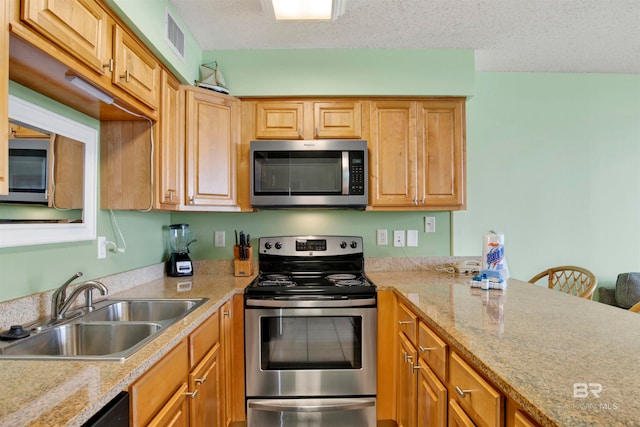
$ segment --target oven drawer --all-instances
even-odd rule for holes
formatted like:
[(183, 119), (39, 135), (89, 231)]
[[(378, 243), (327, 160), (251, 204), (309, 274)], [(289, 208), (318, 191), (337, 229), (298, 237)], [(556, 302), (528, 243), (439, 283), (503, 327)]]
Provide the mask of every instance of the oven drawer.
[(247, 404), (247, 427), (271, 427), (275, 426), (284, 427), (313, 426), (318, 427), (376, 427), (376, 398), (324, 398), (322, 399), (248, 399)]

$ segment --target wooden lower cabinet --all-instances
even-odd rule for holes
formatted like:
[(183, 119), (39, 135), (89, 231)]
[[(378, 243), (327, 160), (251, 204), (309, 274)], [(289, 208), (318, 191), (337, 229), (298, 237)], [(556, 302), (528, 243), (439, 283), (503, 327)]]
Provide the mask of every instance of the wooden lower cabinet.
[(450, 427), (474, 427), (476, 426), (473, 422), (460, 406), (455, 400), (451, 399), (449, 402), (449, 417), (448, 422)]
[(416, 425), (417, 407), (417, 376), (413, 367), (413, 363), (416, 359), (417, 354), (413, 345), (403, 333), (400, 333), (398, 339), (399, 341), (396, 365), (397, 369), (397, 375), (396, 402), (398, 427), (412, 427)]
[(417, 404), (417, 425), (423, 427), (443, 427), (447, 426), (447, 388), (441, 382), (435, 374), (427, 365), (424, 360), (420, 359), (419, 366)]
[(234, 340), (231, 335), (243, 330), (242, 315), (232, 318), (232, 312), (240, 312), (235, 308), (242, 307), (242, 295), (235, 295), (233, 299), (225, 302), (219, 310), (214, 313), (134, 383), (129, 388), (131, 408), (131, 427), (146, 426), (223, 427), (227, 427), (236, 421), (244, 421), (244, 379), (243, 350), (236, 354), (235, 348), (244, 339)]

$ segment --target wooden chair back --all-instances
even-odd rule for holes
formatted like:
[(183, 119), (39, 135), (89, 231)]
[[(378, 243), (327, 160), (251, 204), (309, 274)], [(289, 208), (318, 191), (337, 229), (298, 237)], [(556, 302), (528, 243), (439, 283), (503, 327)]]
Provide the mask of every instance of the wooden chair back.
[(576, 266), (558, 266), (546, 270), (532, 277), (529, 282), (534, 284), (546, 277), (548, 288), (553, 289), (579, 297), (592, 300), (597, 284), (597, 278), (592, 272), (584, 268)]

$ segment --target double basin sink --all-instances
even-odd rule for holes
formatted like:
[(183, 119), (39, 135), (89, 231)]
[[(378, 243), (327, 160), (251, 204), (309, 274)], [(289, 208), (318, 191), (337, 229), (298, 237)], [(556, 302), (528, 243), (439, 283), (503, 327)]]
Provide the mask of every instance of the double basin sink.
[(46, 360), (66, 359), (75, 360), (97, 360), (122, 361), (153, 339), (162, 331), (194, 310), (208, 299), (132, 299), (104, 300), (97, 303), (95, 309), (73, 320), (33, 334), (29, 337), (18, 340), (0, 349), (0, 359), (23, 359)]

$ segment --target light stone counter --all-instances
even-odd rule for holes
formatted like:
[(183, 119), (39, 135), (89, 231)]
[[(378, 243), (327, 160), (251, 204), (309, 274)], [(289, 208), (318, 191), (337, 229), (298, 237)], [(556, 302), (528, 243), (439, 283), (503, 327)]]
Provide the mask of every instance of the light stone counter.
[[(115, 294), (110, 293), (109, 298), (127, 297), (136, 298), (210, 298), (207, 302), (178, 322), (169, 327), (157, 337), (123, 362), (53, 361), (28, 361), (0, 360), (0, 426), (28, 426), (32, 427), (49, 426), (80, 426), (121, 391), (127, 389), (130, 384), (213, 313), (236, 292), (241, 292), (252, 278), (236, 278), (229, 274), (208, 273), (186, 278), (161, 278)], [(178, 282), (182, 291), (178, 292)]]
[(482, 290), (469, 287), (470, 277), (442, 273), (409, 271), (405, 272), (369, 272), (369, 276), (380, 289), (395, 288), (429, 324), (449, 342), (454, 350), (465, 356), (492, 382), (527, 411), (542, 425), (575, 426), (640, 426), (640, 315), (593, 301), (588, 301), (510, 278), (507, 290)]

